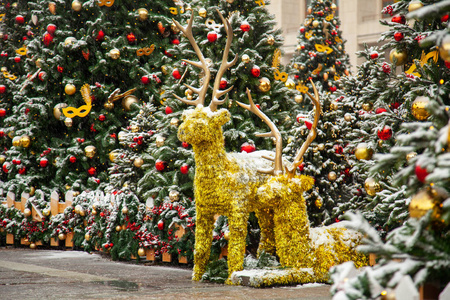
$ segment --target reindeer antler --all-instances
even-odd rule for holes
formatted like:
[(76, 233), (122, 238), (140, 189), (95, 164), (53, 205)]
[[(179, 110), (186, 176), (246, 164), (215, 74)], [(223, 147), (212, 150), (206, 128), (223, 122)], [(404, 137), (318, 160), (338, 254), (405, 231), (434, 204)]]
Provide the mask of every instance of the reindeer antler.
[(256, 134), (256, 136), (261, 137), (274, 137), (276, 141), (276, 151), (275, 158), (271, 158), (263, 155), (263, 158), (268, 159), (275, 162), (274, 169), (258, 169), (258, 171), (262, 173), (274, 175), (278, 175), (283, 174), (282, 155), (282, 140), (281, 135), (278, 129), (274, 123), (255, 105), (252, 99), (251, 94), (249, 89), (247, 88), (246, 92), (247, 92), (248, 97), (250, 105), (247, 105), (237, 101), (236, 102), (238, 105), (252, 112), (259, 117), (268, 125), (271, 130), (271, 132), (264, 133), (260, 134)]
[(315, 111), (314, 122), (305, 142), (301, 147), (294, 160), (290, 168), (286, 168), (289, 178), (293, 178), (295, 174), (297, 168), (303, 161), (303, 156), (307, 149), (311, 143), (315, 138), (317, 134), (317, 130), (316, 130), (320, 115), (321, 115), (321, 109), (318, 92), (312, 80), (310, 79), (314, 92), (314, 97), (308, 92), (306, 92), (311, 99), (315, 107)]

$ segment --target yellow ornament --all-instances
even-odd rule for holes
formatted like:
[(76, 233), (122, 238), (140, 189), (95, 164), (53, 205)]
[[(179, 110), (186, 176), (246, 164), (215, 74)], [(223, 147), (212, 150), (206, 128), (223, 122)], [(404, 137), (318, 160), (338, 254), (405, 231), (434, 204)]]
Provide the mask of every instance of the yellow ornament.
[(344, 116), (344, 120), (348, 122), (350, 122), (352, 119), (352, 115), (350, 113), (346, 113)]
[(34, 243), (31, 243), (29, 247), (31, 248), (29, 249), (36, 249), (37, 247), (38, 246)]
[(116, 60), (120, 58), (120, 50), (115, 48), (113, 50), (112, 48), (109, 52), (109, 56), (113, 59)]
[(97, 210), (96, 209), (92, 209), (91, 213), (94, 215), (98, 214), (97, 213)]
[(366, 191), (366, 193), (370, 196), (374, 196), (379, 192), (381, 191), (381, 187), (379, 183), (373, 178), (370, 177), (365, 180), (364, 187)]
[(328, 73), (324, 73), (323, 76), (324, 81), (327, 81), (329, 76), (328, 77)]
[(37, 59), (35, 62), (36, 67), (41, 68), (42, 68), (42, 60), (41, 59)]
[(165, 138), (162, 136), (157, 136), (156, 139), (156, 146), (159, 147), (163, 146), (165, 142)]
[(179, 123), (179, 119), (177, 118), (172, 118), (170, 122), (170, 125), (173, 126), (178, 127)]
[(366, 143), (362, 143), (358, 144), (355, 150), (355, 157), (359, 160), (369, 160), (371, 159), (373, 154), (373, 150), (369, 148), (368, 144)]
[(193, 91), (191, 89), (187, 89), (185, 92), (186, 99), (188, 100), (192, 100), (193, 98)]
[(47, 216), (46, 217), (50, 215), (51, 211), (47, 208), (43, 209), (42, 212), (43, 216)]
[(131, 125), (130, 128), (131, 132), (135, 133), (139, 131), (139, 126), (137, 125)]
[(23, 212), (24, 216), (27, 217), (31, 216), (32, 213), (30, 209), (26, 208), (25, 208)]
[(30, 187), (29, 195), (32, 196), (35, 194), (35, 187), (31, 186), (33, 187)]
[(439, 48), (439, 53), (441, 58), (445, 61), (449, 62), (450, 60), (450, 35), (445, 35), (443, 39)]
[(122, 209), (122, 214), (128, 214), (129, 210), (128, 209), (125, 205)]
[(177, 26), (173, 23), (170, 25), (172, 31), (174, 34), (178, 34), (180, 31)]
[(272, 45), (274, 45), (275, 41), (275, 38), (271, 35), (270, 34), (267, 38), (267, 44)]
[(334, 3), (332, 3), (330, 7), (332, 10), (336, 10), (337, 9), (337, 5)]
[(271, 84), (269, 79), (265, 77), (262, 77), (259, 81), (259, 87), (258, 87), (260, 91), (264, 92), (268, 92), (271, 88)]
[(336, 172), (332, 171), (328, 173), (328, 176), (327, 176), (330, 181), (335, 181), (337, 179), (337, 175)]
[(104, 108), (109, 111), (113, 110), (114, 108), (114, 103), (108, 101), (104, 104)]
[(414, 11), (423, 7), (423, 3), (420, 1), (412, 1), (409, 3), (408, 10), (410, 12)]
[(166, 65), (162, 65), (164, 66), (161, 66), (161, 70), (164, 75), (167, 75), (168, 73), (168, 69)]
[(120, 131), (118, 134), (118, 140), (121, 142), (125, 141), (127, 133), (123, 131)]
[(145, 256), (145, 249), (143, 248), (139, 248), (138, 251), (138, 256)]
[(123, 108), (127, 111), (130, 111), (132, 109), (132, 105), (135, 104), (137, 104), (139, 101), (137, 97), (133, 95), (128, 95), (122, 100), (122, 104)]
[(297, 104), (298, 102), (298, 104), (302, 103), (303, 99), (303, 96), (301, 95), (296, 95), (294, 99)]
[(321, 208), (323, 204), (323, 203), (322, 199), (318, 198), (315, 200), (315, 204), (318, 209), (322, 209)]
[(118, 154), (114, 152), (110, 152), (109, 154), (109, 158), (111, 162), (115, 162), (117, 155)]
[(447, 198), (447, 194), (444, 190), (435, 188), (427, 188), (420, 191), (412, 197), (409, 207), (410, 217), (415, 218), (420, 218), (424, 216), (428, 211), (432, 210), (432, 219), (436, 220), (440, 218), (442, 210), (441, 206), (443, 201)]
[(320, 23), (318, 22), (320, 21), (314, 20), (312, 23), (313, 27), (316, 28), (318, 27)]
[(89, 241), (91, 237), (89, 233), (86, 233), (85, 236), (85, 240), (88, 241)]
[(332, 102), (331, 100), (330, 106), (330, 110), (337, 110), (339, 107), (338, 102), (334, 100)]
[(74, 212), (77, 214), (79, 214), (81, 209), (82, 209), (81, 205), (76, 205), (74, 209)]
[(58, 235), (58, 239), (61, 240), (65, 240), (67, 236), (65, 235), (67, 234), (61, 233)]
[(249, 55), (245, 54), (243, 54), (241, 60), (242, 58), (242, 62), (247, 63), (251, 62), (250, 61), (250, 59)]
[(51, 13), (51, 14), (55, 15), (56, 13), (56, 3), (54, 2), (49, 2), (48, 6), (49, 10)]
[(390, 60), (393, 64), (394, 63), (394, 59), (396, 59), (396, 66), (400, 66), (406, 63), (408, 58), (406, 50), (397, 51), (396, 49), (392, 49), (390, 53)]
[(72, 9), (77, 12), (81, 11), (82, 7), (82, 3), (80, 1), (76, 0), (72, 2)]
[(67, 38), (66, 38), (64, 42), (65, 46), (73, 45), (73, 44), (77, 42), (77, 39), (74, 37), (69, 37)]
[(67, 118), (64, 120), (64, 124), (68, 127), (72, 127), (73, 125), (73, 119), (71, 118)]
[(93, 158), (95, 156), (96, 152), (96, 147), (91, 145), (87, 146), (86, 146), (84, 150), (85, 154), (85, 156), (89, 158)]
[(286, 79), (285, 86), (290, 89), (294, 89), (295, 87), (295, 83), (292, 79), (288, 79), (287, 81)]
[(4, 155), (0, 155), (0, 164), (3, 164), (6, 160), (6, 156)]
[(323, 151), (325, 149), (325, 145), (323, 143), (319, 143), (321, 144), (318, 144), (317, 148), (319, 151)]
[(171, 190), (169, 193), (169, 198), (172, 202), (180, 200), (179, 199), (179, 192), (175, 190)]
[(29, 136), (25, 135), (20, 138), (20, 143), (22, 147), (26, 148), (30, 147), (31, 143), (31, 140)]
[(371, 111), (373, 107), (373, 103), (369, 102), (365, 102), (367, 103), (363, 103), (362, 106), (363, 110), (369, 112), (367, 111)]
[(412, 114), (417, 120), (422, 121), (427, 119), (430, 115), (430, 113), (426, 110), (426, 106), (428, 105), (430, 101), (428, 97), (423, 96), (419, 96), (413, 101), (411, 110)]
[(56, 105), (55, 106), (53, 109), (53, 113), (54, 117), (58, 120), (60, 120), (60, 118), (62, 114), (62, 109), (68, 106), (64, 103), (60, 103)]
[(13, 138), (12, 141), (12, 145), (16, 147), (20, 147), (21, 145), (20, 140), (21, 138), (17, 136)]
[(207, 10), (204, 8), (200, 8), (198, 12), (199, 16), (205, 18), (207, 15)]
[(228, 241), (230, 237), (230, 235), (229, 231), (228, 231), (224, 233), (223, 238)]
[(144, 160), (141, 158), (136, 158), (133, 163), (135, 167), (139, 168), (144, 164)]
[(138, 12), (138, 17), (140, 21), (144, 21), (148, 19), (148, 10), (144, 8), (139, 8), (137, 12)]
[(118, 225), (117, 225), (115, 229), (116, 229), (116, 232), (120, 232), (122, 230), (122, 226)]
[(75, 85), (71, 84), (66, 84), (65, 88), (65, 92), (67, 95), (71, 95), (75, 94), (76, 90), (76, 89)]

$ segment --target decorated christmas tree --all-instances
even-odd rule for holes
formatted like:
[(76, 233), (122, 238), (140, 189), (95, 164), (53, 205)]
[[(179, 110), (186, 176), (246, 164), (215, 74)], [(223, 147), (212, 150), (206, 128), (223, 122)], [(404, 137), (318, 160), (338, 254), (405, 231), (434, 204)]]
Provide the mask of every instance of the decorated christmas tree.
[[(8, 25), (15, 19), (16, 25), (2, 28), (2, 61), (7, 54), (9, 64), (13, 56), (16, 65), (10, 72), (17, 72), (11, 86), (1, 97), (7, 97), (11, 110), (3, 120), (7, 126), (2, 131), (13, 139), (13, 147), (7, 148), (3, 171), (4, 180), (2, 187), (18, 194), (23, 191), (34, 193), (34, 189), (42, 189), (47, 196), (54, 190), (63, 193), (67, 190), (79, 191), (102, 188), (108, 180), (109, 152), (118, 147), (117, 134), (139, 110), (139, 103), (150, 101), (152, 95), (157, 103), (165, 63), (172, 60), (166, 51), (179, 41), (170, 26), (172, 17), (177, 18), (184, 8), (169, 1), (119, 1), (60, 1), (49, 2), (27, 1), (26, 7), (18, 3), (3, 16)], [(18, 18), (19, 9), (26, 9), (27, 13)]]
[[(392, 29), (382, 35), (385, 39), (392, 38), (387, 44), (395, 47), (390, 54), (395, 65), (404, 66), (404, 72), (399, 75), (384, 89), (401, 96), (399, 109), (403, 112), (389, 119), (394, 124), (401, 120), (397, 131), (392, 130), (396, 140), (389, 141), (391, 146), (387, 153), (374, 155), (375, 161), (369, 171), (376, 184), (373, 190), (377, 195), (375, 211), (385, 205), (385, 210), (397, 211), (389, 216), (399, 221), (396, 227), (387, 234), (386, 239), (381, 239), (379, 231), (370, 224), (359, 214), (349, 214), (352, 226), (366, 235), (365, 244), (359, 249), (377, 256), (377, 264), (364, 270), (356, 276), (352, 277), (351, 267), (343, 265), (337, 267), (333, 276), (334, 284), (332, 290), (337, 299), (353, 299), (370, 298), (393, 299), (405, 291), (406, 286), (411, 298), (419, 295), (417, 291), (421, 285), (424, 293), (428, 286), (433, 285), (435, 290), (431, 298), (436, 298), (450, 280), (449, 265), (449, 210), (450, 174), (448, 165), (450, 144), (449, 119), (449, 80), (450, 74), (447, 67), (450, 60), (447, 26), (450, 1), (399, 1), (383, 9), (394, 16), (391, 22), (386, 22)], [(390, 110), (378, 115), (390, 115)], [(402, 194), (395, 195), (394, 188)], [(388, 125), (380, 122), (380, 126)], [(366, 190), (370, 187), (366, 182)]]

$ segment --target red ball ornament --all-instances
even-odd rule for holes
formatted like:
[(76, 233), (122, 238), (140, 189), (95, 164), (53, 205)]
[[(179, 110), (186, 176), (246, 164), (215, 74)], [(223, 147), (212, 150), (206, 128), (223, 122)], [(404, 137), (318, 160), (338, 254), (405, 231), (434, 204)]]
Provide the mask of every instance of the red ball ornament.
[(218, 36), (217, 37), (217, 33), (214, 31), (212, 31), (208, 33), (207, 36), (208, 41), (212, 43), (216, 41)]
[(333, 148), (334, 148), (336, 154), (343, 154), (343, 147), (340, 145), (335, 144)]
[(0, 110), (0, 117), (2, 117), (6, 116), (6, 110), (2, 108)]
[(159, 171), (164, 171), (166, 167), (167, 163), (164, 161), (157, 161), (155, 164), (155, 168)]
[(393, 22), (401, 24), (405, 24), (406, 23), (406, 19), (405, 16), (401, 15), (395, 15), (397, 16), (393, 16), (391, 20)]
[(313, 124), (314, 123), (309, 120), (304, 120), (305, 125), (309, 131), (310, 130), (311, 130)]
[(71, 163), (75, 163), (77, 160), (75, 156), (71, 156), (69, 159), (69, 160)]
[(188, 174), (189, 170), (189, 165), (187, 164), (183, 164), (180, 168), (181, 173), (184, 174)]
[(96, 174), (96, 170), (95, 167), (90, 167), (87, 172), (88, 172), (89, 175), (94, 176)]
[(447, 14), (441, 17), (441, 22), (447, 22), (449, 19), (449, 14)]
[(260, 69), (259, 67), (255, 65), (251, 70), (251, 72), (252, 76), (256, 78), (260, 76)]
[(0, 85), (0, 94), (4, 94), (6, 91), (6, 86), (2, 85)]
[(336, 86), (332, 86), (329, 88), (331, 92), (335, 92), (337, 89), (337, 87)]
[(305, 32), (305, 28), (303, 27), (300, 28), (300, 33), (304, 33)]
[(246, 32), (250, 31), (251, 27), (249, 23), (245, 21), (240, 25), (240, 29), (244, 32)]
[(40, 73), (39, 71), (38, 78), (42, 81), (44, 81), (46, 79), (47, 75), (47, 73), (43, 71), (41, 71)]
[(26, 167), (21, 167), (23, 168), (19, 168), (18, 172), (21, 176), (22, 175), (26, 173)]
[(248, 142), (246, 142), (241, 145), (241, 152), (245, 151), (246, 153), (250, 153), (255, 151), (256, 149), (255, 145), (247, 143)]
[(102, 31), (104, 30), (100, 30), (97, 35), (96, 38), (97, 41), (103, 41), (103, 40), (105, 36), (104, 32)]
[(172, 73), (172, 76), (176, 79), (178, 80), (181, 79), (181, 75), (178, 69), (174, 69)]
[(376, 114), (380, 114), (383, 113), (388, 111), (384, 108), (377, 108), (375, 111)]
[(301, 163), (298, 167), (298, 168), (301, 173), (304, 169), (305, 163)]
[(0, 57), (8, 57), (8, 53), (3, 51), (0, 53)]
[(56, 25), (52, 24), (49, 24), (47, 27), (47, 32), (52, 35), (54, 35), (55, 32), (57, 28)]
[(401, 41), (404, 37), (404, 34), (400, 32), (396, 32), (394, 35), (394, 39), (397, 41)]
[(49, 46), (53, 41), (53, 36), (51, 34), (47, 33), (45, 33), (43, 37), (43, 42), (45, 46)]
[(423, 169), (420, 165), (416, 165), (415, 169), (415, 173), (417, 177), (417, 178), (420, 182), (425, 183), (426, 178), (428, 175), (429, 174), (425, 166)]
[(190, 145), (186, 142), (182, 142), (182, 147), (187, 149), (189, 146)]
[(164, 222), (165, 221), (161, 220), (157, 223), (157, 226), (159, 230), (163, 230), (164, 228)]
[(25, 21), (24, 17), (21, 15), (19, 15), (15, 17), (15, 22), (18, 24), (23, 24)]
[(450, 62), (446, 61), (444, 61), (445, 65), (449, 70), (450, 68)]
[(165, 108), (165, 112), (167, 115), (172, 113), (174, 111), (170, 108), (172, 107), (166, 106)]
[(370, 54), (370, 58), (373, 59), (375, 59), (379, 57), (379, 54), (377, 52), (373, 52)]
[(13, 164), (17, 165), (21, 164), (21, 160), (19, 159), (14, 159), (12, 160)]
[(2, 169), (4, 173), (8, 173), (10, 168), (10, 163), (6, 162), (2, 165)]
[(60, 73), (62, 73), (64, 69), (63, 67), (59, 66), (57, 66), (57, 71)]
[(391, 138), (392, 136), (392, 129), (388, 126), (384, 126), (382, 130), (378, 130), (378, 137), (382, 140), (387, 140)]
[(145, 75), (141, 77), (141, 81), (144, 85), (145, 83), (145, 85), (150, 83), (150, 79), (149, 76)]
[(394, 109), (398, 109), (401, 104), (402, 103), (396, 102), (394, 104), (393, 102), (390, 106)]
[(179, 45), (180, 43), (179, 39), (174, 39), (170, 42), (175, 45)]
[(101, 122), (105, 121), (106, 117), (106, 116), (102, 114), (100, 115), (99, 116), (99, 121), (101, 121)]
[(21, 58), (19, 57), (15, 57), (14, 60), (17, 64), (18, 63), (21, 61)]
[(2, 130), (0, 130), (0, 138), (5, 136), (5, 132)]
[(128, 42), (130, 43), (134, 43), (136, 40), (136, 35), (135, 37), (134, 33), (129, 33), (126, 38), (127, 38)]
[(42, 168), (43, 168), (47, 167), (48, 163), (48, 159), (46, 158), (42, 158), (39, 163)]
[(227, 88), (228, 82), (224, 79), (223, 78), (220, 82), (219, 88), (222, 89), (222, 90)]
[(4, 34), (3, 36), (3, 40), (8, 40), (8, 34)]

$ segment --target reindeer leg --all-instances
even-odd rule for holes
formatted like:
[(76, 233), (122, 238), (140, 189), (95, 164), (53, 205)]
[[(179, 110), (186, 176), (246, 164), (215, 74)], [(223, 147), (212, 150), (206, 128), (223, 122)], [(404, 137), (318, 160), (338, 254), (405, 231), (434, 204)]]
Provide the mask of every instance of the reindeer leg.
[(233, 272), (242, 270), (245, 252), (246, 241), (247, 231), (247, 223), (249, 215), (247, 211), (239, 211), (233, 210), (232, 214), (228, 218), (229, 222), (230, 236), (228, 247), (228, 278), (225, 284), (232, 284), (230, 279)]
[(192, 276), (192, 280), (199, 281), (204, 273), (210, 256), (210, 252), (212, 241), (212, 231), (214, 227), (214, 218), (212, 214), (204, 213), (201, 209), (197, 208), (196, 221), (195, 241), (194, 263), (194, 267)]
[(255, 212), (257, 217), (260, 228), (260, 241), (257, 253), (258, 257), (263, 251), (270, 254), (274, 254), (275, 250), (275, 240), (274, 231), (273, 214), (273, 210), (266, 209), (260, 209)]

